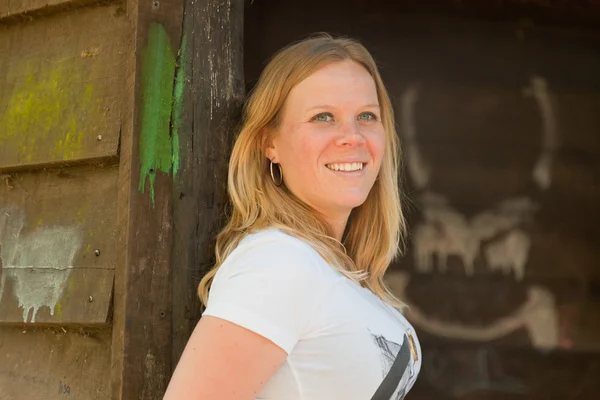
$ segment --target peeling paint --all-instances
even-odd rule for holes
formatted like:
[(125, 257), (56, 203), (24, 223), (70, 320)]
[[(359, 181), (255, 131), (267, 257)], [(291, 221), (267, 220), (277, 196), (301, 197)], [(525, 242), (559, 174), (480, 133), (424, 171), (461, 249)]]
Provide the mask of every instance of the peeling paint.
[(173, 159), (173, 144), (170, 134), (170, 129), (175, 71), (175, 59), (167, 32), (161, 24), (152, 23), (149, 28), (147, 47), (143, 50), (142, 63), (142, 97), (141, 130), (139, 146), (139, 153), (141, 169), (138, 190), (144, 194), (146, 180), (148, 180), (151, 199), (154, 207), (155, 199), (155, 182), (158, 171), (169, 174), (171, 170)]
[(184, 32), (181, 45), (178, 55), (178, 62), (173, 95), (172, 124), (172, 142), (173, 149), (172, 154), (173, 176), (176, 176), (179, 166), (179, 131), (182, 122), (183, 104), (183, 96), (185, 88), (185, 82), (188, 76), (187, 65), (187, 37)]
[(61, 316), (62, 306), (59, 302), (73, 267), (72, 263), (81, 245), (81, 236), (78, 227), (40, 227), (29, 233), (23, 234), (26, 218), (25, 212), (16, 207), (0, 208), (0, 256), (3, 271), (0, 282), (0, 305), (3, 298), (6, 281), (12, 281), (12, 291), (23, 311), (23, 321), (34, 323), (39, 309), (43, 307), (49, 307), (51, 315)]

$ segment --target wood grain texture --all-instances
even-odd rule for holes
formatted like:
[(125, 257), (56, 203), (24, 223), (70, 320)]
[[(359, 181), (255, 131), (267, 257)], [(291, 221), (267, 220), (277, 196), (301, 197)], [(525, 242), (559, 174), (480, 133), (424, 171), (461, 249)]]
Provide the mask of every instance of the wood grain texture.
[(116, 260), (114, 249), (116, 245), (116, 232), (115, 228), (118, 167), (114, 166), (85, 166), (63, 169), (5, 174), (0, 189), (0, 272), (0, 322), (91, 323), (107, 323), (112, 295), (113, 277)]
[(99, 2), (103, 0), (4, 0), (0, 5), (0, 20), (23, 16), (21, 15), (24, 14), (42, 15), (54, 12), (68, 8), (74, 8)]
[(174, 237), (172, 258), (173, 276), (173, 366), (177, 363), (187, 341), (200, 317), (201, 309), (197, 293), (197, 286), (201, 277), (214, 265), (214, 244), (216, 235), (224, 224), (224, 207), (227, 201), (226, 185), (227, 181), (227, 166), (236, 126), (239, 120), (244, 91), (242, 38), (243, 30), (243, 1), (187, 1), (184, 31), (187, 46), (181, 57), (179, 78), (184, 88), (181, 104), (182, 118), (179, 137), (181, 166), (174, 183), (174, 207), (173, 211)]
[(27, 23), (0, 26), (0, 75), (5, 77), (0, 83), (0, 171), (28, 166), (71, 163), (91, 159), (116, 158), (119, 138), (123, 81), (122, 54), (125, 48), (124, 31), (127, 27), (127, 20), (118, 6), (100, 6), (81, 9), (37, 19)]
[(0, 330), (0, 346), (2, 354), (2, 363), (0, 363), (0, 399), (55, 400), (69, 398), (75, 398), (83, 400), (103, 400), (109, 398), (110, 330), (91, 330), (64, 328), (43, 329), (37, 328), (13, 328), (2, 326)]
[[(132, 1), (127, 3), (127, 15), (133, 26), (123, 66), (126, 77), (122, 139), (120, 151), (120, 172), (117, 219), (118, 241), (118, 264), (124, 267), (116, 270), (112, 358), (111, 367), (111, 396), (115, 399), (162, 399), (171, 374), (171, 276), (170, 255), (172, 243), (172, 198), (173, 148), (169, 125), (171, 101), (165, 97), (175, 78), (174, 69), (170, 77), (161, 67), (173, 68), (181, 40), (183, 1), (174, 0), (158, 2)], [(157, 122), (157, 129), (149, 130), (149, 118)], [(165, 86), (156, 90), (156, 86)]]

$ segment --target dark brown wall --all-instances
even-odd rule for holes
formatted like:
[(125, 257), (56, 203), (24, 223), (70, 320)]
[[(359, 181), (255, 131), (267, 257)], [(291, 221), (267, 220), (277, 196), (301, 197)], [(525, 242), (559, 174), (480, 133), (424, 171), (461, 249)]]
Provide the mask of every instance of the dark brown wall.
[[(478, 399), (547, 398), (594, 399), (600, 395), (600, 385), (591, 381), (600, 371), (600, 209), (600, 111), (600, 31), (590, 28), (597, 22), (600, 9), (591, 2), (579, 3), (579, 8), (567, 7), (566, 3), (510, 1), (498, 2), (428, 2), (428, 6), (404, 1), (320, 1), (284, 2), (264, 0), (246, 3), (245, 56), (246, 83), (252, 87), (268, 57), (278, 48), (315, 32), (322, 31), (359, 38), (373, 53), (392, 97), (405, 153), (404, 182), (405, 203), (410, 229), (407, 254), (390, 269), (388, 280), (394, 291), (413, 307), (409, 315), (421, 337), (425, 364), (411, 399)], [(410, 151), (418, 151), (422, 157), (421, 171), (427, 170), (427, 184), (417, 182)], [(534, 178), (533, 171), (544, 155), (549, 158), (547, 186)], [(414, 255), (419, 248), (430, 258), (429, 268)], [(469, 253), (474, 258), (472, 275), (465, 264)], [(447, 254), (447, 268), (444, 272), (439, 261)], [(417, 95), (411, 104), (409, 97), (411, 91)], [(517, 266), (520, 251), (522, 268)]]

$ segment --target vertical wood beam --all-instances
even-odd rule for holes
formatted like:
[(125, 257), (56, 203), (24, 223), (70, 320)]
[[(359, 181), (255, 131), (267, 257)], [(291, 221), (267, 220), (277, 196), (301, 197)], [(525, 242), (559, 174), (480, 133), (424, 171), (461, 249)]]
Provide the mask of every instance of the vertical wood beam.
[(243, 46), (243, 0), (186, 0), (182, 45), (176, 87), (176, 107), (173, 120), (173, 128), (178, 132), (180, 161), (179, 170), (174, 180), (173, 203), (173, 250), (171, 259), (173, 268), (173, 366), (177, 363), (188, 339), (200, 317), (201, 309), (197, 294), (197, 286), (201, 278), (214, 265), (214, 240), (224, 221), (224, 208), (227, 202), (227, 170), (230, 152), (244, 97)]
[(140, 399), (157, 400), (162, 398), (171, 374), (172, 275), (170, 261), (172, 242), (172, 199), (173, 177), (176, 173), (177, 147), (171, 131), (172, 100), (176, 70), (176, 59), (181, 39), (184, 0), (128, 0), (126, 13), (131, 25), (131, 43), (126, 64), (125, 113), (122, 120), (120, 154), (119, 189), (117, 220), (118, 241), (115, 286), (112, 358), (112, 398), (125, 400)]

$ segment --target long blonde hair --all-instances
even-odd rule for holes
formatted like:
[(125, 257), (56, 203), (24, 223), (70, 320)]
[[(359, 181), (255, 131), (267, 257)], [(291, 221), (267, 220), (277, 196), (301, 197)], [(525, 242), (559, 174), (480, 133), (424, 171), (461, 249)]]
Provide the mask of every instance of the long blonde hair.
[[(392, 105), (374, 60), (364, 46), (354, 40), (321, 34), (284, 48), (273, 57), (262, 73), (244, 108), (242, 127), (234, 145), (229, 163), (228, 188), (232, 208), (230, 219), (216, 239), (216, 265), (200, 281), (198, 292), (203, 304), (207, 303), (210, 284), (218, 268), (246, 235), (267, 228), (275, 228), (307, 242), (329, 263), (343, 274), (356, 281), (392, 305), (402, 307), (402, 303), (392, 295), (383, 282), (383, 276), (390, 263), (398, 253), (406, 228), (401, 206), (398, 182), (399, 161), (400, 157)], [(329, 225), (313, 210), (303, 203), (283, 186), (276, 186), (271, 177), (268, 160), (264, 154), (265, 132), (276, 130), (280, 122), (283, 106), (292, 88), (323, 66), (351, 59), (363, 66), (374, 79), (381, 109), (382, 122), (386, 135), (386, 146), (378, 178), (364, 203), (352, 210), (342, 243), (332, 237)]]

